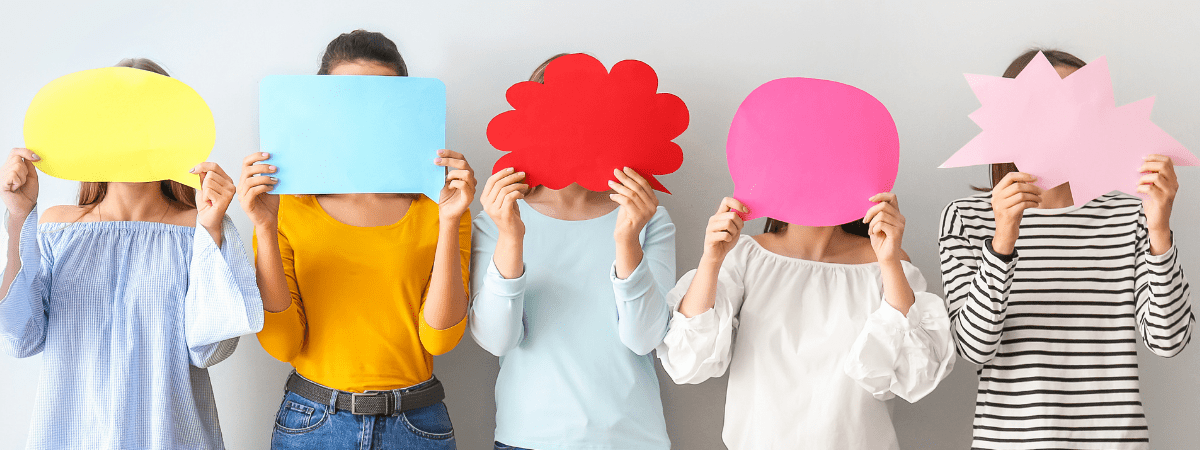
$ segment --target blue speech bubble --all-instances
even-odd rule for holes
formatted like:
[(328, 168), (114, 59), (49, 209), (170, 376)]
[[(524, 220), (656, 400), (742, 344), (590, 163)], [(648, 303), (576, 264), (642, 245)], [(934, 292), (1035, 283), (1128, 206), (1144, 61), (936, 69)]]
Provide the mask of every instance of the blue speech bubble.
[(439, 79), (386, 76), (277, 75), (265, 77), (260, 83), (260, 150), (270, 153), (269, 163), (277, 167), (275, 194), (406, 193), (421, 193), (436, 201), (445, 182), (445, 169), (434, 164), (437, 150), (445, 148), (446, 87)]

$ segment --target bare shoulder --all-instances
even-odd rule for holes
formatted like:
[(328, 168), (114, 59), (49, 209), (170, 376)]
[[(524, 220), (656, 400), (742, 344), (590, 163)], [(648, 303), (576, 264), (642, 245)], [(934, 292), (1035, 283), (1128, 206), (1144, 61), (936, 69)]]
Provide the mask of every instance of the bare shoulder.
[(92, 206), (64, 205), (49, 207), (40, 216), (39, 223), (70, 223), (82, 221), (92, 209)]

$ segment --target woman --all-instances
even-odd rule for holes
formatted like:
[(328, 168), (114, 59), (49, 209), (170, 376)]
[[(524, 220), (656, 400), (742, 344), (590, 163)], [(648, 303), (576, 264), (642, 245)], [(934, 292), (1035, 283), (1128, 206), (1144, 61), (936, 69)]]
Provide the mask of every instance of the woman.
[[(1178, 183), (1169, 157), (1148, 154), (1142, 167), (1129, 167), (1144, 174), (1137, 191), (1146, 194), (1146, 201), (1124, 194), (1109, 194), (1075, 207), (1069, 183), (1044, 191), (1031, 183), (1036, 179), (1010, 164), (993, 164), (991, 192), (954, 201), (943, 212), (940, 243), (943, 277), (959, 355), (981, 367), (972, 446), (976, 448), (1073, 448), (1148, 449), (1148, 429), (1139, 394), (1136, 343), (1138, 335), (1153, 353), (1169, 357), (1178, 354), (1190, 339), (1192, 324), (1188, 284), (1177, 261), (1169, 221)], [(1042, 51), (1064, 79), (1085, 63), (1064, 52)], [(1040, 50), (1031, 50), (1012, 62), (1003, 76), (1014, 79)]]
[(764, 233), (752, 238), (741, 234), (746, 207), (734, 198), (725, 198), (706, 228), (703, 254), (699, 267), (685, 275), (667, 297), (674, 311), (668, 334), (658, 352), (665, 370), (678, 383), (697, 383), (730, 372), (722, 440), (732, 450), (816, 448), (835, 449), (897, 449), (898, 445), (888, 400), (897, 396), (913, 403), (931, 392), (953, 367), (954, 355), (946, 309), (940, 298), (925, 291), (926, 281), (901, 248), (905, 224), (894, 193), (880, 193), (869, 199), (876, 203), (861, 221), (838, 226), (808, 227), (768, 219)]
[[(28, 149), (13, 149), (0, 172), (1, 197), (8, 209), (9, 252), (2, 286), (6, 295), (0, 305), (0, 348), (15, 358), (41, 353), (43, 360), (28, 449), (224, 449), (207, 368), (232, 355), (240, 335), (258, 331), (262, 325), (261, 301), (238, 234), (225, 214), (234, 194), (233, 182), (216, 163), (205, 162), (192, 169), (202, 183), (200, 192), (174, 181), (139, 183), (81, 183), (78, 205), (47, 208), (40, 224), (35, 206), (39, 193), (38, 174), (32, 163), (40, 158)], [(146, 59), (129, 59), (117, 64), (167, 75), (161, 67)]]
[[(541, 186), (530, 191), (523, 174), (509, 167), (489, 177), (481, 198), (485, 212), (475, 217), (474, 228), (471, 325), (472, 335), (480, 346), (502, 359), (496, 387), (496, 449), (670, 449), (651, 352), (662, 341), (669, 317), (663, 297), (675, 276), (674, 226), (645, 179), (628, 167), (614, 170), (609, 192), (592, 192), (575, 183), (557, 191)], [(541, 83), (544, 68), (559, 55), (541, 64), (530, 79)]]
[[(461, 153), (440, 149), (433, 163), (450, 169), (438, 202), (417, 194), (352, 194), (280, 197), (269, 193), (275, 182), (276, 166), (258, 163), (268, 160), (268, 153), (255, 153), (245, 158), (239, 189), (242, 203), (255, 227), (256, 269), (267, 318), (258, 338), (270, 355), (293, 365), (272, 438), (273, 449), (454, 449), (455, 443), (441, 383), (433, 376), (432, 357), (454, 349), (465, 331), (470, 234), (468, 208), (474, 196), (475, 177)], [(328, 45), (318, 73), (324, 75), (408, 76), (406, 66), (394, 43), (382, 34), (360, 30), (338, 36)]]

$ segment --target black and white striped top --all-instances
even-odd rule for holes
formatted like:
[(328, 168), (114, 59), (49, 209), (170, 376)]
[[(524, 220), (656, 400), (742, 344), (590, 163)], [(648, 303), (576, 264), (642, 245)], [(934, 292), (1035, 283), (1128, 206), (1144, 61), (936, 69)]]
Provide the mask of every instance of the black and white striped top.
[(954, 334), (960, 357), (981, 365), (972, 448), (991, 449), (1149, 449), (1147, 425), (1139, 395), (1136, 336), (1155, 354), (1168, 357), (1178, 354), (1190, 339), (1194, 320), (1189, 299), (1190, 288), (1177, 262), (1175, 246), (1160, 256), (1151, 255), (1146, 219), (1138, 198), (1123, 194), (1103, 196), (1079, 207), (1025, 210), (1014, 254), (1006, 258), (993, 253), (990, 240), (996, 230), (988, 193), (951, 202), (943, 214), (939, 241), (944, 285)]

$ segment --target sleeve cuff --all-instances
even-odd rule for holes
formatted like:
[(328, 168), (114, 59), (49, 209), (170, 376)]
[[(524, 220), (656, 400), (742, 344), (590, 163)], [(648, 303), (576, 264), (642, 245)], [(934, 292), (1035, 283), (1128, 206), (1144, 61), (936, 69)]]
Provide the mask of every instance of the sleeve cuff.
[(692, 317), (687, 317), (677, 310), (671, 312), (672, 316), (670, 320), (670, 327), (680, 329), (695, 331), (708, 331), (715, 330), (719, 324), (718, 318), (714, 307), (702, 313)]
[(923, 314), (920, 303), (915, 301), (909, 308), (907, 316), (901, 312), (884, 299), (879, 309), (875, 314), (879, 319), (882, 324), (893, 327), (906, 332), (918, 328), (922, 320)]
[(524, 266), (520, 277), (509, 279), (503, 277), (498, 270), (493, 260), (489, 260), (489, 264), (486, 270), (486, 277), (487, 289), (496, 295), (506, 297), (514, 297), (519, 295), (524, 292), (526, 281)]
[(615, 260), (610, 269), (610, 279), (613, 285), (618, 301), (630, 301), (641, 298), (647, 292), (648, 292), (653, 284), (653, 275), (648, 267), (647, 257), (643, 256), (643, 258), (627, 278), (623, 279), (619, 278), (616, 273)]
[(1152, 265), (1162, 267), (1167, 267), (1171, 266), (1176, 256), (1176, 250), (1177, 246), (1172, 242), (1171, 246), (1167, 251), (1160, 255), (1153, 255), (1147, 249), (1146, 254), (1146, 261)]
[(986, 239), (984, 242), (984, 247), (987, 253), (1000, 262), (1004, 264), (1008, 264), (1016, 260), (1018, 253), (1015, 247), (1011, 254), (1007, 255), (1003, 255), (996, 252), (992, 246), (992, 239)]

